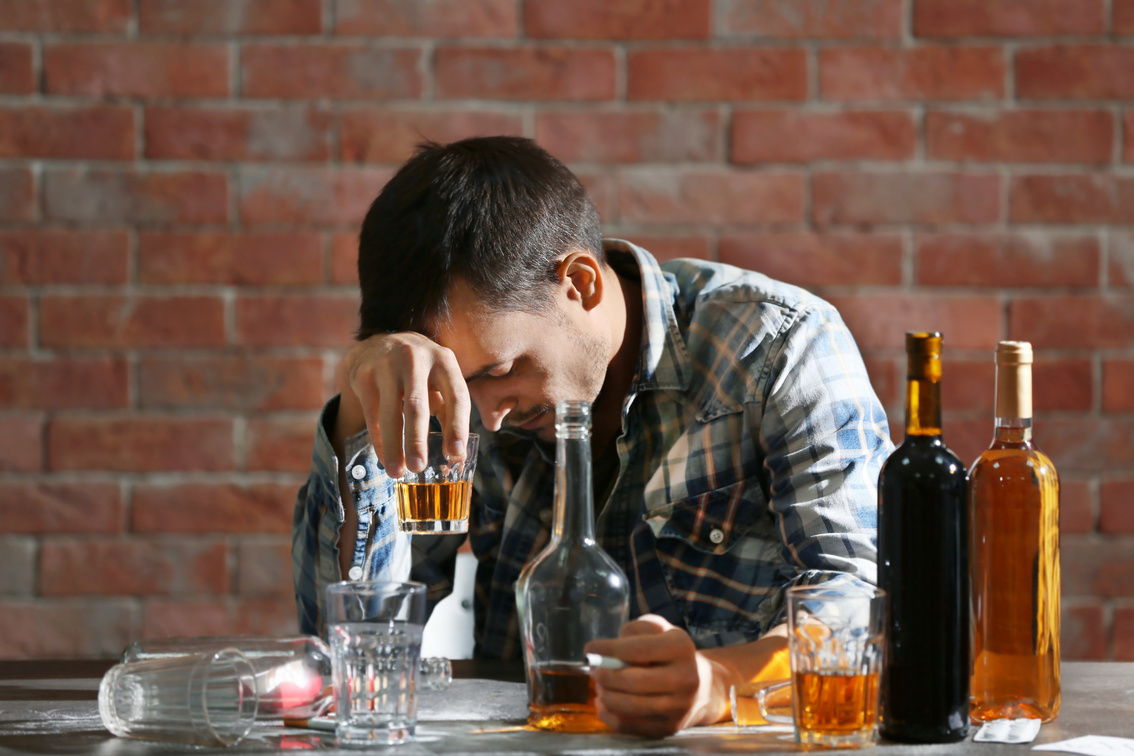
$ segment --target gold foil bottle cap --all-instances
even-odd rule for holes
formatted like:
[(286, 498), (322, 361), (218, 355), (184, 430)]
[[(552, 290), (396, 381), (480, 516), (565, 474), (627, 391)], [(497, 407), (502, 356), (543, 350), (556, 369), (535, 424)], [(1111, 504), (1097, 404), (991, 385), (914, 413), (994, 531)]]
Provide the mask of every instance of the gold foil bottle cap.
[(1012, 341), (1002, 341), (997, 344), (996, 357), (996, 388), (995, 401), (997, 418), (1012, 419), (1030, 419), (1032, 415), (1032, 374), (1033, 354), (1030, 342)]

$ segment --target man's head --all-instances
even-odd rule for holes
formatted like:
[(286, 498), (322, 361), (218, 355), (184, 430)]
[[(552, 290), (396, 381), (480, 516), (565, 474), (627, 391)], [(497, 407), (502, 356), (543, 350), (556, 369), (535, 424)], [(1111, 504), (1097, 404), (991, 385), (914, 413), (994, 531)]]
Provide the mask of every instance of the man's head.
[(449, 294), (455, 282), (461, 280), (485, 305), (500, 312), (539, 312), (551, 305), (551, 293), (558, 278), (556, 263), (570, 250), (586, 250), (603, 260), (598, 216), (579, 180), (561, 163), (530, 140), (516, 137), (472, 138), (444, 146), (428, 142), (391, 179), (369, 209), (361, 229), (358, 264), (362, 299), (359, 339), (378, 333), (413, 330), (432, 336), (449, 316)]

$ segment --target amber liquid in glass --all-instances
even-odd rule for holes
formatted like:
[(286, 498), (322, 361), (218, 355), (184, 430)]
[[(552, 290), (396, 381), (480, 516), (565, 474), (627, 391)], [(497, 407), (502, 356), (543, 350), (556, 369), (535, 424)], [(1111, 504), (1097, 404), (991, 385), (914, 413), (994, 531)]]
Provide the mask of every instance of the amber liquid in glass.
[(1056, 718), (1061, 704), (1060, 665), (1059, 480), (1052, 461), (1032, 445), (1030, 386), (1031, 348), (1023, 342), (1002, 342), (997, 352), (997, 425), (992, 446), (979, 457), (970, 470), (973, 540), (971, 555), (974, 666), (971, 681), (971, 717), (978, 721), (1006, 718), (1039, 718), (1046, 723)]
[(576, 667), (564, 666), (548, 666), (532, 673), (532, 688), (528, 723), (535, 728), (565, 732), (604, 732), (610, 730), (596, 715), (595, 703), (596, 693), (595, 683), (590, 675)]
[(439, 483), (396, 483), (396, 494), (399, 518), (404, 522), (451, 521), (468, 519), (472, 488), (471, 481)]
[(878, 674), (847, 674), (834, 671), (809, 671), (794, 673), (795, 713), (796, 725), (802, 730), (820, 736), (837, 736), (872, 730), (877, 720)]

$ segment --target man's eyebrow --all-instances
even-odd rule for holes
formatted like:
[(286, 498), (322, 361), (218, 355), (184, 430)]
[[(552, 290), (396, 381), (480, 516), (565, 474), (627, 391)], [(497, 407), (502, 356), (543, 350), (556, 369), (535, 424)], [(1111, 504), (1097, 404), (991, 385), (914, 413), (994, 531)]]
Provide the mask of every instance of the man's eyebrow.
[(488, 374), (502, 365), (504, 361), (498, 361), (484, 366), (475, 371), (468, 376), (464, 377), (466, 384), (484, 377)]

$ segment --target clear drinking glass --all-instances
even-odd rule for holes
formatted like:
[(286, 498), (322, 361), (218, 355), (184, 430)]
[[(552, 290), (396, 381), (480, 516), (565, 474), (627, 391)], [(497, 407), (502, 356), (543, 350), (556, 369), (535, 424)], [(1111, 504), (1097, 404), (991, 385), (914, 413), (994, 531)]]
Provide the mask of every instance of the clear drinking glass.
[(327, 587), (326, 609), (332, 660), (337, 739), (341, 746), (364, 747), (399, 744), (414, 739), (417, 711), (416, 691), (426, 604), (425, 586), (419, 583), (405, 582), (359, 581), (335, 583)]
[(319, 637), (302, 635), (289, 637), (221, 636), (151, 638), (134, 641), (123, 651), (121, 662), (127, 663), (156, 658), (167, 658), (218, 651), (231, 647), (243, 654), (254, 670), (259, 704), (257, 717), (261, 719), (308, 719), (323, 715), (332, 702), (330, 649)]
[(116, 736), (170, 741), (206, 745), (234, 745), (246, 736), (255, 721), (258, 705), (254, 670), (249, 661), (234, 649), (133, 662), (114, 666), (104, 675), (99, 688), (99, 711), (104, 726)]
[(467, 533), (473, 480), (478, 450), (479, 434), (469, 434), (465, 458), (451, 463), (444, 452), (443, 433), (429, 433), (427, 440), (427, 465), (421, 473), (407, 471), (403, 477), (395, 481), (398, 516), (402, 532), (421, 534)]
[[(856, 748), (873, 744), (877, 740), (879, 689), (878, 681), (882, 661), (886, 597), (885, 591), (867, 586), (818, 586), (796, 586), (787, 591), (791, 680), (733, 687), (731, 694), (733, 720), (739, 725), (750, 724), (755, 712), (759, 712), (761, 722), (794, 724), (797, 743), (828, 748)], [(773, 714), (771, 709), (782, 705), (782, 695), (790, 685), (792, 718)]]

